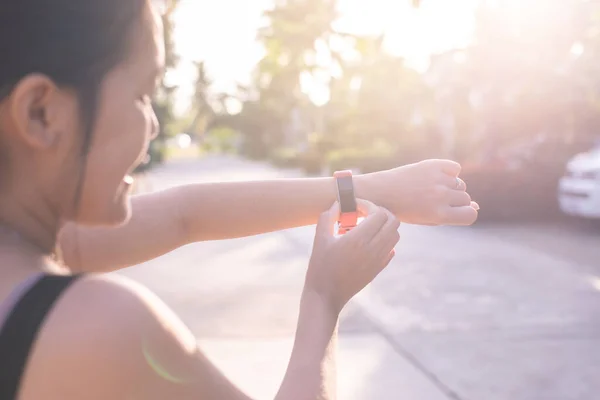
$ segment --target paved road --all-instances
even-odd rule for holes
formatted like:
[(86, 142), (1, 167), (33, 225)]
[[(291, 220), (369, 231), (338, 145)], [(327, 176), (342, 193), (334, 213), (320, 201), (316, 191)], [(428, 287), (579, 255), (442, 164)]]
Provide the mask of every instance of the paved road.
[[(404, 225), (401, 229), (403, 239), (392, 265), (346, 309), (341, 326), (340, 357), (340, 399), (491, 400), (592, 400), (600, 398), (600, 232), (581, 226), (490, 226), (430, 228)], [(236, 383), (257, 398), (271, 398), (280, 380), (291, 346), (303, 273), (310, 253), (314, 226), (247, 238), (190, 245), (154, 261), (122, 272), (148, 285), (182, 316), (209, 355)], [(289, 171), (278, 171), (261, 164), (229, 158), (213, 157), (196, 162), (181, 161), (152, 172), (145, 180), (151, 190), (188, 182), (282, 177), (296, 174)]]

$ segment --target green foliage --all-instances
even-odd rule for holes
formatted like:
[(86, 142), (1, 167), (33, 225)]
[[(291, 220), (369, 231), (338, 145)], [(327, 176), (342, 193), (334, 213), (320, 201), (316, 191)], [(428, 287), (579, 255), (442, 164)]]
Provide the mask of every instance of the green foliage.
[(330, 152), (327, 157), (327, 163), (332, 171), (339, 170), (355, 169), (360, 167), (363, 164), (366, 157), (366, 152), (357, 148), (347, 148), (345, 149), (341, 149)]
[(212, 82), (208, 76), (204, 62), (195, 62), (196, 72), (196, 78), (194, 86), (194, 94), (192, 100), (192, 104), (191, 121), (186, 131), (197, 136), (202, 136), (215, 121), (218, 116), (210, 102), (209, 93)]
[[(168, 85), (164, 77), (163, 78), (152, 103), (160, 128), (158, 136), (151, 144), (148, 153), (150, 162), (137, 168), (138, 172), (150, 168), (155, 165), (163, 162), (165, 158), (165, 141), (167, 137), (171, 137), (178, 133), (177, 128), (177, 120), (173, 112), (174, 96), (176, 88)], [(165, 12), (161, 16), (164, 29), (165, 61), (165, 65), (167, 70), (177, 67), (178, 58), (174, 50), (172, 16), (179, 0), (166, 0)]]
[[(138, 167), (137, 172), (145, 170), (163, 162), (165, 158), (165, 139), (178, 133), (176, 129), (177, 121), (173, 112), (174, 94), (176, 88), (167, 85), (164, 76), (152, 103), (155, 112), (160, 126), (160, 131), (158, 137), (150, 145), (148, 152), (149, 162)], [(164, 29), (165, 59), (166, 69), (168, 70), (176, 67), (178, 62), (178, 58), (174, 51), (172, 14), (177, 6), (178, 0), (166, 0), (165, 12), (161, 16)]]
[(314, 73), (319, 70), (316, 59), (318, 41), (328, 40), (329, 36), (334, 34), (331, 25), (337, 17), (335, 0), (296, 0), (283, 3), (278, 3), (264, 14), (267, 23), (258, 33), (258, 39), (264, 46), (265, 54), (256, 67), (252, 85), (240, 94), (244, 101), (243, 111), (231, 123), (244, 134), (244, 151), (253, 157), (266, 157), (272, 149), (286, 144), (286, 130), (290, 127), (293, 110), (306, 111), (310, 106), (307, 96), (300, 91), (302, 73)]
[(321, 174), (325, 165), (325, 162), (322, 155), (313, 149), (310, 150), (301, 154), (299, 159), (301, 167), (306, 174), (310, 176), (317, 176)]
[(278, 148), (271, 152), (269, 159), (271, 163), (275, 166), (282, 168), (299, 168), (302, 164), (302, 154), (299, 150), (292, 148)]
[[(413, 112), (419, 107), (426, 118), (432, 118), (431, 101), (433, 96), (417, 72), (407, 67), (402, 59), (391, 56), (383, 51), (383, 37), (359, 37), (336, 31), (333, 27), (337, 17), (337, 2), (333, 0), (297, 0), (280, 3), (265, 13), (267, 24), (257, 33), (266, 53), (256, 67), (253, 83), (240, 94), (244, 102), (242, 112), (226, 122), (244, 136), (242, 151), (251, 158), (266, 157), (280, 147), (308, 148), (300, 158), (307, 169), (314, 171), (327, 163), (327, 152), (346, 147), (355, 147), (359, 149), (371, 149), (376, 141), (393, 150), (403, 146), (413, 129), (410, 122)], [(324, 72), (316, 61), (317, 49), (328, 51), (331, 58), (342, 70), (341, 76), (331, 80), (329, 102), (323, 107), (315, 107), (300, 89), (301, 77), (305, 74), (318, 74)], [(355, 60), (347, 60), (329, 44), (335, 40), (347, 43), (360, 56)], [(317, 144), (312, 141), (315, 130), (320, 132)], [(358, 80), (362, 83), (358, 89), (355, 85)], [(383, 158), (372, 156), (373, 161)]]
[[(172, 125), (175, 119), (173, 111), (174, 95), (176, 88), (166, 84), (166, 73), (162, 80), (154, 100), (155, 110), (159, 121), (162, 127), (160, 137), (162, 141), (165, 137), (173, 135)], [(179, 0), (166, 0), (165, 5), (165, 12), (161, 15), (164, 32), (165, 60), (165, 66), (167, 71), (176, 67), (180, 59), (175, 52), (175, 48), (173, 40), (173, 31), (174, 27), (172, 17)]]
[(212, 152), (227, 153), (233, 153), (237, 150), (236, 147), (236, 143), (238, 136), (236, 131), (231, 128), (224, 126), (213, 128), (210, 132), (209, 132), (205, 141), (205, 150)]

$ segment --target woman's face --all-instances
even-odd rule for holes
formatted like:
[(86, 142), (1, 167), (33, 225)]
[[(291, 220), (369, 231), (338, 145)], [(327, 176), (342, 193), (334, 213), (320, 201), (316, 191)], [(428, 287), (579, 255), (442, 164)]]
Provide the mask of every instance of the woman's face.
[(125, 222), (130, 214), (129, 194), (131, 184), (129, 176), (145, 155), (151, 138), (158, 132), (158, 124), (151, 103), (153, 93), (164, 66), (164, 54), (161, 19), (148, 5), (140, 19), (133, 27), (127, 57), (106, 75), (100, 87), (89, 151), (85, 156), (82, 151), (85, 134), (81, 121), (81, 111), (78, 96), (71, 88), (60, 87), (44, 75), (32, 74), (22, 79), (0, 105), (0, 187), (0, 211), (4, 220), (29, 218), (49, 227), (61, 220), (69, 220), (88, 225), (112, 225)]
[(116, 224), (126, 221), (130, 214), (129, 193), (132, 179), (130, 175), (146, 154), (150, 140), (158, 133), (158, 123), (151, 103), (151, 99), (164, 66), (164, 52), (160, 17), (149, 7), (139, 28), (133, 34), (130, 53), (128, 59), (108, 74), (100, 92), (99, 106), (92, 138), (92, 143), (83, 177), (83, 183), (78, 213), (70, 217), (81, 223), (92, 224)]

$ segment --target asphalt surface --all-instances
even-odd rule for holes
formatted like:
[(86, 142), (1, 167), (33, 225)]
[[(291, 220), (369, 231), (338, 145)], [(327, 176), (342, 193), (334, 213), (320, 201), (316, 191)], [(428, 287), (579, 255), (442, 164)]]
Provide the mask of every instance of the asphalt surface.
[[(580, 400), (600, 400), (600, 229), (576, 223), (560, 225), (476, 225), (470, 228), (401, 226), (402, 239), (393, 263), (346, 308), (341, 325), (341, 399)], [(189, 245), (154, 261), (121, 272), (149, 286), (182, 317), (206, 348), (209, 355), (235, 382), (257, 396), (270, 397), (282, 377), (296, 321), (299, 295), (315, 228), (306, 227), (254, 237)], [(199, 160), (173, 162), (147, 174), (142, 189), (157, 190), (170, 186), (198, 181), (239, 180), (298, 176), (298, 172), (276, 170), (266, 165), (233, 158), (214, 156)]]

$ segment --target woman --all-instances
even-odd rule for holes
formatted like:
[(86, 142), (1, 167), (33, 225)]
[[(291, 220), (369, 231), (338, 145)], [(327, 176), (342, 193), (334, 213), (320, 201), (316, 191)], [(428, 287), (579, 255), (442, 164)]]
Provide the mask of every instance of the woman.
[(121, 277), (95, 274), (148, 260), (189, 242), (237, 237), (317, 222), (314, 247), (306, 276), (294, 349), (277, 399), (335, 398), (333, 349), (339, 313), (349, 299), (371, 281), (391, 261), (398, 238), (399, 219), (420, 224), (470, 224), (476, 220), (478, 206), (470, 201), (458, 176), (459, 166), (453, 162), (436, 160), (356, 178), (356, 187), (365, 221), (342, 238), (333, 238), (333, 224), (339, 213), (337, 204), (323, 212), (336, 198), (332, 179), (285, 180), (272, 182), (197, 184), (137, 198), (129, 205), (130, 174), (144, 156), (149, 142), (158, 129), (150, 99), (164, 62), (160, 20), (147, 0), (3, 0), (0, 10), (0, 137), (0, 363), (0, 399), (248, 399), (205, 358), (189, 331), (174, 314), (149, 291)]

